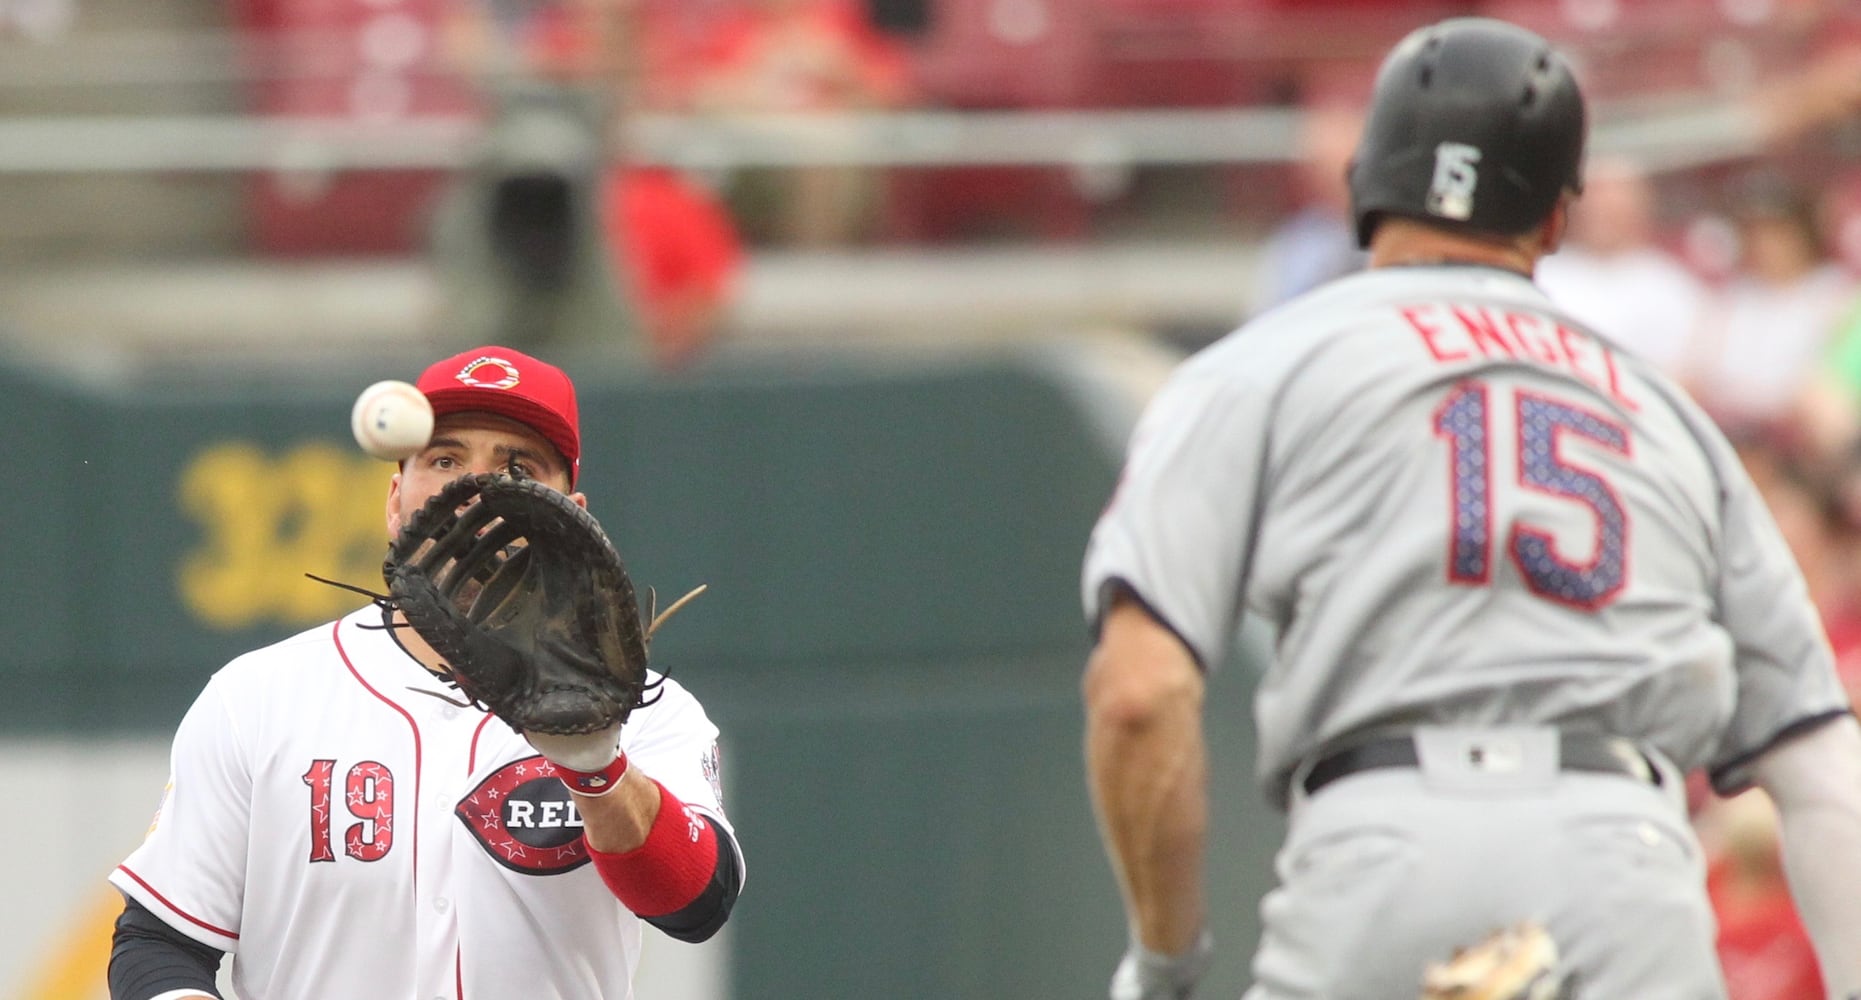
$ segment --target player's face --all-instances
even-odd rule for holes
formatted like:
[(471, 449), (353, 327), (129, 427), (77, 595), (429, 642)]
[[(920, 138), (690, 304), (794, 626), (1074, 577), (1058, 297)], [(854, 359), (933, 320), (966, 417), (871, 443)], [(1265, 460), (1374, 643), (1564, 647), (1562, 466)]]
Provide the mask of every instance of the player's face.
[[(445, 485), (464, 475), (512, 471), (546, 483), (566, 493), (570, 491), (569, 473), (565, 460), (541, 435), (520, 422), (490, 413), (471, 412), (445, 415), (438, 420), (428, 447), (405, 461), (391, 480), (386, 507), (389, 539), (398, 535), (403, 524)], [(585, 507), (585, 496), (570, 492), (571, 498)]]

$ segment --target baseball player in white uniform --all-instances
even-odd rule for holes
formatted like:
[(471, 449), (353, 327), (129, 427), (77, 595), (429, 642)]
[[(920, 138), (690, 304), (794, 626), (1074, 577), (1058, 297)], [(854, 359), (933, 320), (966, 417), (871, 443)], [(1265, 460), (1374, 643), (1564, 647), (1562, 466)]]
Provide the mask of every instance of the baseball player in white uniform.
[(1724, 997), (1699, 849), (1684, 812), (1682, 774), (1703, 766), (1723, 794), (1757, 784), (1776, 800), (1794, 898), (1815, 942), (1831, 998), (1861, 996), (1861, 738), (1800, 575), (1759, 497), (1721, 434), (1669, 380), (1561, 313), (1530, 280), (1538, 257), (1555, 249), (1579, 184), (1586, 110), (1571, 69), (1540, 37), (1502, 22), (1465, 17), (1419, 29), (1393, 50), (1380, 71), (1350, 179), (1359, 234), (1372, 266), (1260, 317), (1185, 363), (1155, 398), (1134, 433), (1121, 482), (1089, 541), (1081, 590), (1098, 639), (1085, 676), (1088, 773), (1103, 836), (1124, 896), (1132, 939), (1110, 985), (1116, 1000), (1188, 997), (1213, 956), (1202, 891), (1207, 803), (1201, 712), (1205, 672), (1222, 663), (1244, 609), (1277, 628), (1276, 654), (1257, 687), (1258, 781), (1289, 817), (1247, 1000), (1415, 998), (1426, 966), (1502, 927), (1534, 921), (1554, 936), (1564, 981), (1584, 1000), (1709, 1000)]
[[(716, 729), (690, 692), (669, 678), (656, 701), (634, 711), (618, 733), (528, 739), (463, 700), (443, 679), (441, 662), (409, 628), (386, 628), (394, 612), (375, 605), (233, 660), (214, 675), (182, 721), (173, 742), (171, 780), (148, 838), (109, 877), (126, 898), (108, 973), (113, 1000), (212, 997), (221, 953), (232, 952), (232, 985), (244, 1000), (356, 998), (616, 1000), (629, 997), (645, 921), (682, 940), (704, 941), (726, 921), (741, 883), (743, 862), (721, 802)], [(443, 485), (463, 474), (510, 470), (573, 491), (581, 449), (574, 387), (561, 370), (508, 348), (484, 346), (432, 365), (417, 382), (438, 418), (431, 442), (392, 476), (385, 505), (389, 537)]]

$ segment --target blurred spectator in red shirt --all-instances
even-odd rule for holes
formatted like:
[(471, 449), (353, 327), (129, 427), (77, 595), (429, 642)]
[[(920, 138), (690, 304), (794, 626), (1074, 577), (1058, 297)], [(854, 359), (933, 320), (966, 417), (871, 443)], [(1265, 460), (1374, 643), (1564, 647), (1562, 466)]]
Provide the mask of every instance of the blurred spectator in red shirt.
[[(727, 209), (712, 193), (673, 170), (630, 162), (619, 142), (618, 123), (636, 106), (641, 86), (645, 22), (635, 0), (468, 0), (455, 7), (452, 56), (481, 82), (494, 128), (520, 107), (512, 95), (525, 92), (580, 94), (597, 109), (587, 140), (595, 158), (585, 172), (566, 161), (556, 172), (570, 183), (571, 214), (588, 219), (592, 245), (579, 245), (574, 252), (587, 259), (571, 266), (575, 286), (587, 286), (597, 302), (606, 284), (625, 306), (602, 312), (587, 308), (565, 313), (553, 329), (536, 331), (536, 337), (622, 338), (656, 368), (677, 368), (695, 361), (715, 339), (727, 315), (743, 256), (741, 239)], [(454, 218), (450, 267), (465, 286), (480, 285), (471, 272), (484, 266), (471, 252), (464, 224)], [(528, 164), (530, 173), (549, 173), (549, 164)]]
[(679, 368), (695, 360), (712, 344), (726, 319), (742, 263), (743, 249), (734, 225), (719, 200), (672, 169), (645, 167), (615, 167), (604, 178), (603, 221), (624, 288), (630, 290), (652, 362), (661, 369)]

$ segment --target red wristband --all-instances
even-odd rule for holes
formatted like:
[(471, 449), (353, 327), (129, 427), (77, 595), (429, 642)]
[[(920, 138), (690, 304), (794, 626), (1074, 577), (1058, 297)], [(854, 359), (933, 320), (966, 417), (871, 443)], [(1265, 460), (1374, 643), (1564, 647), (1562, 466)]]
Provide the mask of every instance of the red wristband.
[(715, 872), (720, 845), (711, 821), (688, 807), (656, 781), (660, 796), (660, 809), (644, 844), (633, 850), (620, 853), (608, 853), (590, 848), (593, 864), (612, 893), (635, 914), (647, 918), (675, 913), (694, 902), (708, 887)]
[(557, 775), (572, 792), (589, 797), (600, 797), (611, 793), (618, 787), (629, 766), (628, 758), (624, 752), (618, 752), (615, 760), (599, 771), (578, 771), (553, 762)]

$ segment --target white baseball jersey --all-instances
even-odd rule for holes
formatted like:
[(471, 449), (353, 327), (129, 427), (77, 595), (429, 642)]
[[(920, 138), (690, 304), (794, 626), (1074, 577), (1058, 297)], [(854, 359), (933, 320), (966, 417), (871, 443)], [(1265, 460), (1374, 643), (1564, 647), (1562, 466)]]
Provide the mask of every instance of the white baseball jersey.
[[(460, 696), (400, 649), (370, 606), (337, 621), (240, 657), (215, 674), (177, 728), (169, 787), (148, 838), (111, 876), (111, 882), (178, 931), (214, 948), (233, 952), (233, 985), (245, 1000), (322, 1000), (333, 997), (607, 1000), (628, 998), (641, 944), (641, 922), (611, 894), (590, 862), (573, 801), (547, 761), (498, 718), (447, 702)], [(656, 702), (632, 713), (621, 734), (630, 762), (728, 832), (717, 776), (716, 729), (687, 690), (667, 679)]]
[(1135, 432), (1120, 487), (1094, 531), (1083, 569), (1083, 597), (1089, 619), (1098, 621), (1110, 582), (1122, 581), (1210, 668), (1222, 660), (1245, 607), (1277, 626), (1277, 657), (1262, 679), (1256, 702), (1259, 775), (1270, 797), (1284, 803), (1292, 771), (1317, 751), (1366, 732), (1420, 725), (1548, 724), (1641, 738), (1685, 768), (1707, 763), (1724, 791), (1744, 785), (1748, 760), (1794, 724), (1846, 709), (1823, 632), (1794, 561), (1734, 453), (1710, 421), (1661, 374), (1570, 321), (1524, 276), (1476, 266), (1382, 268), (1352, 276), (1258, 319), (1185, 363), (1151, 403)]

